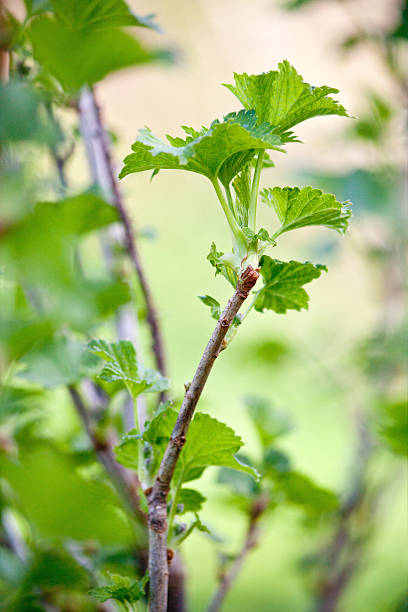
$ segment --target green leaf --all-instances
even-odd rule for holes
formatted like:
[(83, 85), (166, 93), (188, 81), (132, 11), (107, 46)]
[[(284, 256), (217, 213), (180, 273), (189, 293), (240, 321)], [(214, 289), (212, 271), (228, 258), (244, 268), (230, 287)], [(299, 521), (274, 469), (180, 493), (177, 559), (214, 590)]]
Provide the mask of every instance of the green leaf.
[(178, 499), (178, 503), (183, 505), (183, 509), (181, 512), (177, 512), (177, 514), (183, 514), (189, 512), (197, 512), (202, 509), (202, 506), (206, 499), (201, 493), (193, 489), (186, 488), (182, 488), (179, 495)]
[[(43, 15), (33, 20), (26, 30), (32, 45), (34, 58), (59, 81), (66, 91), (73, 94), (86, 85), (90, 86), (104, 78), (107, 74), (127, 67), (146, 63), (165, 58), (165, 54), (159, 51), (151, 51), (143, 47), (133, 36), (117, 28), (108, 28), (104, 29), (92, 28), (73, 30), (63, 23), (48, 15)], [(67, 50), (69, 50), (69, 62), (67, 58)], [(81, 2), (84, 7), (88, 4)]]
[(219, 302), (210, 296), (208, 295), (201, 295), (203, 296), (198, 296), (202, 303), (210, 307), (211, 317), (216, 320), (218, 321), (221, 315), (221, 307)]
[(235, 289), (238, 283), (239, 277), (239, 272), (240, 264), (239, 259), (232, 254), (226, 255), (222, 252), (218, 252), (215, 244), (213, 241), (207, 259), (216, 270), (215, 274), (222, 274), (234, 288)]
[(260, 261), (261, 273), (264, 282), (264, 286), (258, 293), (254, 308), (261, 313), (265, 309), (270, 309), (280, 314), (284, 314), (289, 309), (293, 309), (299, 311), (303, 308), (308, 309), (309, 296), (303, 288), (303, 285), (320, 276), (322, 271), (327, 271), (326, 267), (320, 264), (315, 265), (308, 262), (302, 263), (294, 261), (284, 262), (263, 255)]
[(53, 10), (52, 8), (50, 0), (24, 0), (25, 7), (27, 12), (27, 17), (31, 17), (40, 13)]
[(140, 130), (138, 139), (132, 146), (133, 153), (125, 157), (123, 169), (118, 177), (122, 178), (129, 174), (149, 170), (172, 169), (183, 169), (201, 174), (214, 181), (219, 175), (225, 184), (229, 182), (248, 160), (246, 155), (235, 158), (233, 164), (224, 165), (232, 156), (250, 151), (254, 154), (256, 149), (274, 149), (281, 150), (281, 140), (277, 135), (273, 134), (271, 126), (260, 125), (256, 127), (253, 112), (249, 113), (242, 112), (237, 114), (233, 113), (226, 116), (223, 122), (216, 120), (211, 124), (210, 128), (199, 133), (190, 128), (183, 128), (188, 134), (186, 139), (167, 136), (168, 142), (161, 141), (147, 128)]
[(23, 359), (23, 363), (25, 367), (23, 371), (18, 373), (20, 377), (31, 382), (36, 382), (47, 388), (50, 388), (78, 383), (83, 377), (87, 377), (96, 373), (99, 365), (99, 359), (85, 350), (85, 346), (81, 343), (71, 338), (65, 337), (57, 337), (52, 340), (34, 349), (26, 354)]
[(255, 495), (259, 494), (260, 486), (258, 482), (256, 481), (248, 474), (236, 471), (229, 468), (221, 468), (218, 473), (217, 482), (221, 484), (224, 484), (230, 487), (235, 495), (246, 499), (250, 499)]
[(299, 506), (308, 514), (312, 517), (318, 517), (324, 514), (334, 512), (338, 507), (338, 499), (334, 492), (316, 485), (309, 477), (294, 471), (288, 472), (281, 472), (277, 478), (275, 483), (279, 490), (283, 492), (286, 498), (287, 502)]
[(61, 587), (65, 589), (86, 589), (89, 584), (89, 578), (84, 568), (79, 565), (76, 561), (63, 550), (57, 550), (48, 549), (37, 552), (34, 558), (25, 579), (27, 585), (32, 585), (35, 589), (41, 588), (45, 590)]
[(235, 85), (225, 85), (238, 99), (246, 109), (254, 109), (259, 123), (267, 122), (275, 126), (275, 133), (281, 135), (283, 143), (296, 140), (292, 133), (286, 130), (310, 118), (321, 115), (333, 115), (348, 116), (346, 110), (337, 102), (331, 98), (328, 94), (339, 93), (337, 89), (325, 86), (319, 87), (313, 87), (304, 82), (302, 78), (286, 59), (285, 60), (278, 65), (278, 70), (257, 75), (239, 74), (234, 73)]
[(288, 414), (278, 411), (271, 406), (268, 400), (257, 397), (248, 397), (246, 402), (248, 413), (254, 425), (262, 445), (265, 447), (271, 446), (278, 438), (292, 430), (293, 426)]
[(4, 143), (9, 142), (13, 142), (32, 141), (42, 143), (51, 144), (56, 142), (57, 135), (50, 124), (46, 122), (41, 114), (40, 100), (35, 90), (26, 83), (21, 82), (17, 80), (11, 80), (6, 83), (0, 83), (0, 142)]
[(337, 201), (334, 195), (324, 194), (321, 190), (308, 187), (301, 189), (297, 187), (292, 188), (288, 187), (283, 188), (275, 187), (271, 189), (266, 189), (261, 192), (262, 201), (272, 207), (275, 211), (281, 224), (280, 228), (272, 235), (275, 238), (287, 231), (307, 226), (320, 225), (333, 229), (343, 234), (348, 226), (348, 220), (352, 213), (348, 208), (349, 202), (341, 203)]
[(104, 340), (92, 340), (88, 345), (89, 350), (96, 355), (102, 358), (106, 363), (102, 371), (99, 375), (99, 378), (109, 383), (121, 382), (129, 391), (133, 398), (137, 397), (140, 393), (156, 392), (160, 392), (169, 388), (169, 380), (165, 378), (159, 373), (151, 369), (146, 369), (137, 361), (135, 348), (130, 341), (125, 340), (115, 343), (108, 342)]
[(110, 28), (120, 26), (140, 26), (144, 27), (155, 28), (154, 24), (152, 20), (152, 16), (144, 17), (138, 17), (132, 13), (124, 0), (88, 0), (85, 2), (82, 0), (51, 0), (52, 7), (56, 16), (69, 28), (75, 30), (79, 30), (83, 28)]
[(406, 401), (388, 403), (382, 407), (382, 423), (377, 430), (379, 434), (387, 444), (391, 451), (398, 455), (408, 456), (408, 405)]
[(139, 466), (139, 445), (143, 435), (138, 434), (137, 430), (133, 429), (123, 436), (119, 445), (117, 445), (114, 449), (116, 461), (125, 467), (137, 471)]
[[(218, 321), (222, 313), (221, 307), (219, 302), (207, 294), (202, 296), (198, 296), (202, 303), (210, 307), (210, 310), (212, 318)], [(239, 315), (236, 315), (233, 320), (232, 326), (237, 326), (241, 324), (241, 319)]]
[(206, 467), (213, 466), (221, 466), (228, 467), (257, 476), (256, 470), (240, 462), (235, 456), (243, 444), (242, 439), (228, 426), (207, 414), (197, 412), (190, 426), (186, 442), (180, 455), (174, 480), (184, 482), (197, 478)]
[(129, 545), (134, 536), (116, 493), (108, 484), (94, 478), (87, 478), (78, 471), (73, 458), (63, 453), (52, 445), (51, 439), (41, 443), (33, 443), (31, 438), (25, 445), (19, 447), (18, 463), (13, 457), (0, 454), (0, 471), (18, 500), (19, 509), (35, 528), (39, 538), (63, 541), (70, 539), (78, 541), (89, 540), (98, 541), (105, 545)]
[(115, 574), (108, 574), (113, 584), (91, 589), (88, 593), (94, 598), (100, 602), (104, 602), (111, 599), (121, 602), (133, 603), (142, 599), (145, 595), (145, 588), (148, 581), (148, 574), (141, 580), (137, 581), (133, 581), (128, 577)]
[(0, 423), (8, 417), (21, 414), (36, 407), (40, 398), (43, 396), (42, 391), (11, 386), (2, 385), (0, 388)]

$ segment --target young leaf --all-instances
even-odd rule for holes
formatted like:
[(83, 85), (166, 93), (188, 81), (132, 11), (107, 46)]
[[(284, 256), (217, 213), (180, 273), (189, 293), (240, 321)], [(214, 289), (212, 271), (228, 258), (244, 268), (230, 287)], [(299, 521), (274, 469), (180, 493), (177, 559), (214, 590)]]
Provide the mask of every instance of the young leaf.
[(202, 303), (210, 307), (211, 317), (216, 320), (218, 321), (221, 315), (221, 307), (219, 302), (210, 296), (208, 295), (201, 295), (203, 296), (198, 296)]
[(257, 75), (239, 74), (234, 73), (235, 85), (225, 85), (238, 99), (246, 109), (254, 109), (259, 123), (267, 122), (275, 126), (275, 133), (280, 134), (283, 142), (295, 141), (293, 134), (286, 131), (297, 124), (315, 116), (336, 114), (342, 116), (348, 116), (346, 110), (328, 95), (339, 91), (327, 86), (313, 87), (303, 81), (303, 79), (286, 59), (278, 65), (278, 70)]
[(322, 271), (327, 271), (326, 267), (320, 264), (315, 265), (308, 262), (302, 263), (294, 261), (284, 262), (263, 255), (260, 261), (261, 273), (264, 283), (264, 287), (260, 290), (254, 306), (257, 311), (261, 312), (265, 309), (270, 309), (280, 314), (284, 314), (289, 309), (299, 310), (308, 308), (309, 296), (303, 288), (303, 285), (310, 282), (314, 279), (319, 277)]
[(157, 372), (150, 369), (146, 369), (137, 361), (135, 348), (130, 341), (123, 340), (117, 343), (113, 343), (102, 340), (93, 340), (88, 345), (90, 351), (103, 359), (107, 363), (98, 377), (109, 383), (120, 382), (124, 384), (134, 398), (144, 392), (160, 392), (168, 389), (169, 385), (168, 379), (163, 377)]
[(216, 270), (215, 274), (222, 274), (235, 289), (238, 283), (239, 259), (232, 255), (228, 256), (222, 252), (218, 252), (215, 243), (213, 242), (209, 253), (207, 259)]
[(237, 218), (238, 222), (241, 227), (248, 227), (248, 213), (251, 190), (251, 176), (249, 164), (247, 164), (238, 175), (233, 182), (233, 186), (236, 194), (236, 204)]
[(128, 577), (115, 574), (108, 574), (113, 584), (91, 589), (88, 593), (99, 602), (104, 602), (110, 599), (131, 604), (143, 598), (145, 594), (145, 588), (148, 581), (148, 575), (145, 575), (142, 580), (137, 581), (133, 581)]
[(18, 415), (28, 410), (31, 410), (35, 407), (42, 395), (42, 391), (11, 386), (1, 385), (0, 388), (0, 423), (4, 420), (11, 416)]
[(119, 177), (122, 178), (129, 174), (147, 170), (174, 169), (183, 169), (201, 174), (214, 181), (220, 175), (224, 183), (230, 182), (234, 176), (248, 161), (248, 157), (244, 155), (234, 159), (236, 163), (223, 166), (231, 156), (252, 151), (252, 157), (256, 149), (274, 149), (281, 150), (281, 140), (273, 131), (273, 127), (263, 125), (255, 126), (254, 113), (243, 113), (233, 113), (227, 116), (223, 122), (214, 121), (208, 130), (198, 133), (191, 128), (187, 128), (195, 137), (188, 136), (185, 140), (168, 136), (168, 142), (161, 141), (147, 128), (140, 130), (138, 139), (132, 146), (133, 153), (126, 157)]
[(175, 480), (185, 482), (197, 478), (206, 467), (219, 465), (236, 469), (257, 476), (256, 470), (240, 462), (235, 456), (244, 443), (228, 426), (207, 414), (197, 413), (192, 421), (186, 443), (181, 453), (176, 470)]
[(324, 194), (321, 190), (308, 187), (301, 189), (297, 187), (292, 188), (288, 187), (283, 188), (275, 187), (271, 189), (266, 189), (261, 192), (261, 199), (275, 210), (281, 225), (273, 237), (275, 238), (284, 233), (293, 229), (314, 225), (321, 225), (335, 230), (343, 234), (348, 226), (348, 220), (351, 215), (351, 211), (347, 207), (349, 203), (339, 203), (333, 194)]
[(182, 488), (178, 498), (178, 503), (182, 505), (183, 509), (177, 514), (183, 514), (187, 512), (197, 512), (202, 509), (202, 506), (206, 499), (201, 493), (193, 489), (186, 488)]

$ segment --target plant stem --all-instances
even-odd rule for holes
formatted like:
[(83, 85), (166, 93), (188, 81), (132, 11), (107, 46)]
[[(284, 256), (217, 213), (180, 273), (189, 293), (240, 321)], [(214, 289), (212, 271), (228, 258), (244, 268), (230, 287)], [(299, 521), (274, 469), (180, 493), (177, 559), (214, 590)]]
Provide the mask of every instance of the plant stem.
[(234, 244), (236, 247), (238, 253), (241, 258), (245, 256), (247, 250), (247, 246), (246, 242), (245, 237), (235, 218), (233, 213), (230, 208), (222, 192), (218, 179), (213, 179), (212, 182), (218, 198), (220, 202), (228, 222), (231, 231), (233, 236)]
[(256, 213), (258, 196), (260, 177), (263, 165), (263, 160), (265, 152), (264, 150), (261, 150), (258, 155), (257, 161), (254, 173), (251, 191), (248, 214), (248, 227), (256, 233)]
[(182, 484), (184, 472), (183, 470), (182, 472), (176, 486), (174, 493), (171, 509), (169, 517), (168, 538), (168, 543), (170, 544), (173, 532), (175, 516), (176, 516), (178, 500)]
[(152, 349), (157, 369), (164, 375), (166, 374), (166, 364), (162, 336), (149, 284), (146, 277), (133, 233), (132, 228), (114, 172), (109, 146), (105, 130), (102, 123), (101, 114), (93, 91), (85, 88), (81, 94), (78, 105), (82, 134), (84, 139), (91, 168), (94, 179), (111, 198), (113, 205), (117, 208), (124, 231), (124, 245), (136, 272), (145, 301), (147, 314), (147, 321), (150, 328), (152, 340)]
[(149, 560), (150, 594), (149, 608), (150, 612), (166, 612), (167, 600), (168, 567), (167, 556), (167, 498), (171, 482), (179, 456), (186, 440), (187, 432), (197, 404), (215, 361), (221, 350), (225, 336), (234, 318), (255, 284), (259, 276), (259, 271), (248, 266), (242, 274), (236, 289), (223, 312), (204, 351), (191, 383), (185, 395), (170, 439), (168, 443), (152, 489), (147, 494), (149, 509)]
[(227, 201), (230, 208), (233, 214), (235, 219), (237, 219), (237, 214), (235, 205), (231, 191), (229, 184), (225, 187), (225, 191), (227, 196)]

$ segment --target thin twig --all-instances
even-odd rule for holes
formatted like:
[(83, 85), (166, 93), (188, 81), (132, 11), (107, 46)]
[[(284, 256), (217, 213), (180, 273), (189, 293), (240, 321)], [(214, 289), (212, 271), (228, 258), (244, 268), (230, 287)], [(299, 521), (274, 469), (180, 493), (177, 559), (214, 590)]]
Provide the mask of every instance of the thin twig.
[(228, 571), (224, 574), (206, 612), (218, 612), (220, 609), (227, 595), (240, 572), (248, 555), (258, 544), (260, 532), (258, 524), (258, 520), (268, 507), (269, 501), (269, 497), (261, 493), (252, 505), (251, 514), (242, 548), (234, 560)]
[(222, 349), (225, 336), (241, 306), (254, 286), (259, 276), (259, 271), (249, 265), (243, 273), (235, 291), (222, 314), (204, 351), (192, 381), (187, 390), (170, 439), (168, 443), (153, 487), (147, 494), (149, 509), (149, 555), (150, 597), (149, 608), (150, 612), (165, 612), (167, 603), (168, 564), (167, 555), (167, 498), (171, 482), (179, 456), (186, 440), (186, 435), (198, 401), (216, 359)]
[(152, 348), (157, 369), (164, 375), (166, 374), (166, 364), (162, 336), (150, 288), (141, 260), (132, 228), (114, 172), (107, 136), (102, 123), (100, 110), (93, 91), (84, 88), (81, 94), (78, 107), (81, 120), (81, 127), (88, 153), (88, 157), (92, 162), (94, 179), (98, 182), (104, 191), (108, 193), (119, 214), (124, 232), (124, 245), (136, 272), (145, 301), (147, 314), (147, 321), (150, 328), (152, 340)]

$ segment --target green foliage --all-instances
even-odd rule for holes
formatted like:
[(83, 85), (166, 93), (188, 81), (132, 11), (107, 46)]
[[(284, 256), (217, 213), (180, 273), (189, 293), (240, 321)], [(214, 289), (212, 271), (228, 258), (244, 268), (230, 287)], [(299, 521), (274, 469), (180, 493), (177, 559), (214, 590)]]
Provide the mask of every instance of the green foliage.
[[(202, 296), (198, 296), (202, 303), (209, 306), (211, 315), (212, 318), (218, 321), (222, 313), (221, 307), (220, 303), (209, 295), (204, 295)], [(241, 319), (239, 315), (238, 315), (233, 318), (232, 327), (235, 327), (241, 324)]]
[(154, 370), (145, 368), (138, 362), (135, 349), (131, 342), (124, 340), (114, 343), (103, 340), (92, 340), (88, 345), (90, 352), (103, 359), (106, 363), (98, 377), (102, 380), (108, 383), (115, 383), (120, 382), (126, 387), (134, 399), (142, 393), (151, 392), (160, 392), (169, 388), (169, 381)]
[(261, 259), (260, 263), (261, 267), (261, 273), (264, 283), (264, 287), (256, 293), (258, 296), (255, 303), (255, 309), (261, 312), (265, 309), (270, 309), (280, 314), (285, 314), (288, 309), (300, 310), (308, 308), (309, 296), (303, 288), (303, 285), (310, 282), (314, 279), (319, 277), (322, 271), (328, 271), (325, 266), (308, 263), (302, 263), (294, 261), (287, 262), (283, 262), (276, 260), (264, 255)]
[(97, 357), (86, 350), (83, 344), (71, 338), (55, 336), (52, 340), (34, 348), (25, 355), (23, 361), (24, 369), (18, 376), (31, 382), (35, 382), (46, 388), (51, 388), (59, 386), (77, 384), (83, 377), (91, 377), (98, 370), (100, 361)]
[[(281, 150), (281, 142), (280, 137), (273, 133), (272, 127), (265, 124), (259, 126), (255, 125), (256, 118), (253, 112), (241, 111), (237, 114), (231, 113), (224, 118), (223, 123), (216, 120), (212, 123), (209, 129), (204, 128), (202, 133), (195, 132), (190, 128), (182, 127), (188, 136), (185, 140), (168, 136), (168, 142), (162, 141), (153, 135), (149, 128), (140, 129), (138, 140), (132, 145), (133, 153), (127, 156), (124, 161), (124, 166), (119, 176), (122, 178), (129, 174), (149, 170), (174, 169), (183, 169), (201, 174), (213, 181), (220, 177), (224, 184), (229, 183), (248, 161), (247, 155), (241, 156), (242, 152), (251, 152), (252, 157), (257, 149), (274, 149)], [(235, 163), (231, 164), (231, 157), (234, 156)], [(194, 133), (194, 137), (188, 134)]]
[(278, 438), (290, 432), (292, 428), (292, 424), (287, 414), (283, 412), (279, 412), (271, 406), (267, 400), (257, 397), (251, 397), (246, 399), (247, 410), (263, 447), (268, 447), (275, 443)]
[[(164, 58), (162, 53), (148, 50), (144, 47), (131, 35), (117, 28), (101, 29), (97, 27), (84, 27), (79, 30), (73, 30), (65, 24), (50, 16), (42, 16), (34, 19), (28, 28), (27, 33), (32, 44), (34, 58), (54, 77), (58, 80), (67, 92), (75, 93), (84, 85), (91, 85), (101, 80), (110, 73), (127, 67), (145, 63)], [(70, 58), (67, 62), (66, 49), (70, 48)]]
[(278, 491), (282, 493), (288, 503), (301, 507), (304, 512), (313, 518), (316, 518), (322, 515), (336, 511), (338, 507), (338, 500), (336, 495), (332, 492), (317, 485), (308, 477), (295, 471), (279, 472), (274, 481)]
[(111, 487), (102, 482), (85, 478), (76, 468), (74, 461), (66, 454), (54, 447), (50, 441), (35, 444), (31, 441), (26, 445), (20, 447), (18, 462), (11, 457), (0, 455), (0, 468), (2, 476), (17, 496), (20, 509), (35, 527), (41, 537), (54, 541), (59, 541), (69, 538), (76, 540), (93, 539), (107, 545), (114, 545), (128, 543), (133, 535), (130, 526), (120, 507), (119, 502)]
[(207, 414), (197, 413), (194, 418), (189, 429), (188, 436), (177, 465), (175, 476), (176, 482), (186, 482), (197, 478), (208, 466), (221, 466), (233, 468), (256, 476), (256, 470), (246, 465), (237, 459), (236, 455), (243, 444), (242, 439), (228, 426)]
[(41, 390), (35, 389), (27, 389), (22, 387), (2, 385), (0, 388), (0, 423), (12, 416), (19, 415), (29, 410), (33, 410), (35, 406), (39, 403), (38, 401), (43, 395)]
[(272, 71), (258, 75), (238, 74), (234, 73), (235, 85), (224, 85), (235, 95), (245, 108), (255, 110), (258, 122), (262, 123), (266, 122), (271, 124), (275, 127), (274, 131), (281, 136), (283, 142), (290, 142), (295, 140), (293, 133), (286, 131), (294, 126), (310, 118), (322, 115), (333, 115), (348, 116), (344, 108), (330, 97), (329, 94), (338, 93), (337, 89), (325, 86), (319, 87), (313, 87), (304, 81), (291, 64), (286, 60), (279, 64), (277, 71)]
[(233, 255), (226, 255), (222, 252), (217, 250), (215, 243), (213, 242), (209, 253), (207, 259), (216, 270), (215, 275), (220, 274), (226, 278), (231, 285), (235, 288), (238, 282), (238, 274), (237, 270), (239, 262)]
[(186, 488), (182, 488), (179, 494), (178, 499), (178, 504), (182, 505), (182, 510), (177, 510), (177, 514), (183, 514), (189, 512), (195, 513), (200, 511), (206, 499), (200, 492), (193, 489)]
[(403, 401), (387, 403), (382, 406), (381, 415), (381, 423), (378, 428), (378, 433), (393, 453), (404, 456), (408, 456), (408, 407), (407, 400)]
[(119, 602), (131, 604), (140, 600), (145, 596), (145, 588), (148, 581), (148, 575), (145, 575), (142, 580), (137, 581), (133, 581), (128, 577), (115, 574), (108, 574), (112, 584), (97, 588), (93, 588), (88, 592), (91, 596), (100, 602), (104, 602), (110, 599), (112, 599)]
[(89, 0), (85, 3), (81, 0), (50, 0), (51, 5), (57, 18), (72, 30), (79, 30), (91, 27), (100, 29), (105, 28), (111, 28), (117, 26), (130, 26), (155, 27), (151, 17), (137, 17), (129, 8), (124, 0), (105, 0), (101, 3), (100, 0)]
[(292, 188), (288, 187), (283, 188), (275, 187), (271, 189), (266, 189), (261, 192), (261, 197), (263, 201), (274, 209), (281, 225), (272, 237), (276, 238), (285, 232), (298, 228), (314, 225), (321, 225), (335, 230), (343, 234), (348, 226), (348, 219), (352, 213), (347, 208), (347, 203), (339, 203), (333, 194), (325, 194), (320, 190), (307, 187), (301, 189), (297, 187)]

